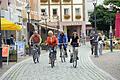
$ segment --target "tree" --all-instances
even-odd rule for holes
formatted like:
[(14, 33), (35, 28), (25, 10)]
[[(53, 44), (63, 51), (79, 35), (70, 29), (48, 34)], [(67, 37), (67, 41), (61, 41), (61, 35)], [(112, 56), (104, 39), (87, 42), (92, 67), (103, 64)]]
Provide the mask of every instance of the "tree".
[[(110, 21), (112, 21), (113, 30), (115, 27), (114, 28), (115, 22), (115, 18), (116, 10), (117, 9), (113, 8), (113, 11), (110, 12), (109, 10), (103, 7), (103, 5), (100, 5), (96, 7), (96, 13), (97, 21), (96, 19), (97, 25), (97, 29), (100, 30), (109, 32), (110, 26)], [(108, 5), (110, 3), (114, 4), (118, 6), (120, 6), (120, 1), (118, 0), (105, 0), (104, 3), (106, 5)], [(89, 21), (90, 21), (93, 27), (94, 27), (94, 21), (95, 23), (94, 18), (94, 10), (93, 13), (91, 13)], [(111, 18), (110, 19), (110, 17), (111, 17)]]
[(120, 0), (104, 0), (104, 4), (106, 5), (110, 5), (108, 4), (111, 3), (119, 7), (120, 7)]

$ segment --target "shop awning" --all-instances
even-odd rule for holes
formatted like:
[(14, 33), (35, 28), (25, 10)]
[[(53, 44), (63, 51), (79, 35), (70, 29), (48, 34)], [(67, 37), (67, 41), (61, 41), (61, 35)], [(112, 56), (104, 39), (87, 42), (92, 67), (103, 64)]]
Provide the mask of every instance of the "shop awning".
[(16, 24), (4, 18), (1, 18), (1, 30), (21, 30), (22, 28), (22, 26)]

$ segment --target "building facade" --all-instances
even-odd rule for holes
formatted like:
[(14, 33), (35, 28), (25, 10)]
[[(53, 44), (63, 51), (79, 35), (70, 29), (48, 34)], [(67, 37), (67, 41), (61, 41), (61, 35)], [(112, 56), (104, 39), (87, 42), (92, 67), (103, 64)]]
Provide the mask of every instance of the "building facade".
[(41, 11), (41, 19), (47, 17), (47, 23), (48, 27), (51, 26), (53, 27), (51, 28), (58, 29), (58, 28), (65, 31), (68, 35), (69, 36), (73, 35), (71, 34), (73, 31), (77, 31), (79, 33), (79, 37), (81, 34), (85, 34), (83, 35), (86, 36), (86, 28), (87, 30), (86, 23), (86, 15), (85, 0), (42, 0), (40, 1)]

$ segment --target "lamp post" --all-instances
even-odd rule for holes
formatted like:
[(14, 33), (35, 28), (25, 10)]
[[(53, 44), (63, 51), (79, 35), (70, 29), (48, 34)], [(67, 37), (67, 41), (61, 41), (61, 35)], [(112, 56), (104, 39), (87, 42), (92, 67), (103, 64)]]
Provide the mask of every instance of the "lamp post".
[(97, 33), (96, 20), (96, 10), (97, 0), (93, 0), (94, 10), (94, 23), (95, 33)]
[(98, 37), (97, 30), (96, 24), (97, 26), (96, 21), (96, 10), (97, 0), (93, 0), (94, 10), (94, 24), (95, 36), (94, 34), (95, 42), (94, 40), (95, 46), (95, 57), (98, 57), (98, 39), (97, 41)]
[[(110, 17), (110, 51), (113, 52), (113, 47), (112, 34), (112, 23), (111, 14)], [(109, 7), (109, 12), (111, 13), (113, 9), (113, 7), (111, 3)]]
[[(1, 23), (0, 25), (0, 68), (2, 68), (2, 38), (1, 27)], [(1, 22), (1, 5), (2, 1), (0, 1), (0, 24)]]
[(29, 40), (30, 36), (30, 6), (28, 2), (28, 5), (25, 7), (28, 15), (28, 19), (27, 28), (27, 36), (29, 48), (29, 56), (31, 53)]

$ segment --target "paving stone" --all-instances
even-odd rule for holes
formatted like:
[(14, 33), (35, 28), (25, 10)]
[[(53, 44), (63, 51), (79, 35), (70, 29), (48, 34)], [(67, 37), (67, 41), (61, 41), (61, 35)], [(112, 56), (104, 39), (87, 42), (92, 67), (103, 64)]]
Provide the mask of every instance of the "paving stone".
[[(52, 69), (48, 63), (48, 53), (42, 54), (41, 55), (40, 59), (40, 63), (36, 64), (33, 63), (32, 58), (31, 56), (31, 59), (20, 64), (16, 67), (14, 68), (16, 69), (9, 71), (11, 72), (6, 72), (9, 74), (9, 78), (8, 75), (3, 75), (5, 76), (1, 78), (4, 80), (115, 80), (114, 78), (105, 72), (100, 69), (95, 65), (93, 63), (90, 58), (90, 48), (87, 46), (81, 46), (79, 49), (79, 57), (78, 66), (77, 68), (73, 68), (72, 64), (70, 63), (69, 62), (69, 56), (67, 59), (65, 63), (63, 63), (61, 62), (59, 57), (57, 57), (57, 61), (56, 61), (54, 69), (53, 67)], [(59, 56), (59, 55), (60, 54), (56, 55)]]

